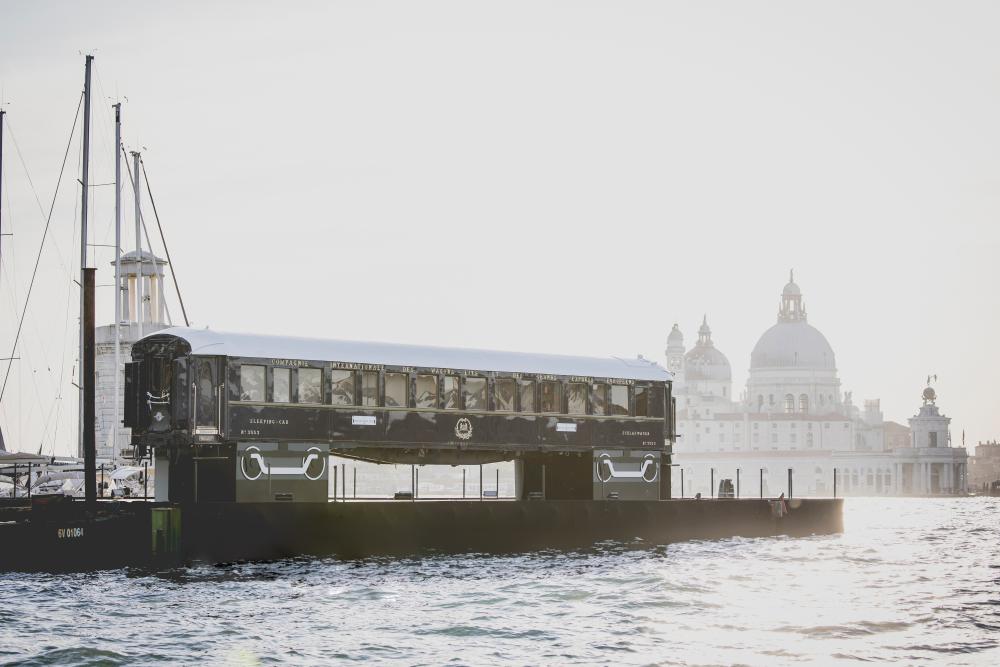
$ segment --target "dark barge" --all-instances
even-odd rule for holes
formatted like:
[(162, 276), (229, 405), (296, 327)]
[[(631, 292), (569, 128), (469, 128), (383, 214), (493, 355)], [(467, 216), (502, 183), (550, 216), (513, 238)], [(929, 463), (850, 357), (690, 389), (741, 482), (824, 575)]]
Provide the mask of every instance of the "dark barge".
[[(246, 335), (176, 328), (149, 335), (135, 344), (126, 372), (125, 425), (132, 428), (133, 448), (155, 459), (155, 502), (40, 502), (1, 526), (0, 568), (45, 569), (274, 558), (299, 555), (357, 556), (428, 552), (501, 552), (548, 548), (576, 548), (607, 540), (656, 545), (682, 539), (831, 533), (842, 531), (842, 501), (833, 499), (671, 500), (670, 471), (675, 425), (670, 373), (643, 359), (604, 359)], [(330, 502), (331, 455), (384, 464), (457, 465), (514, 461), (515, 498), (511, 500), (406, 500)]]

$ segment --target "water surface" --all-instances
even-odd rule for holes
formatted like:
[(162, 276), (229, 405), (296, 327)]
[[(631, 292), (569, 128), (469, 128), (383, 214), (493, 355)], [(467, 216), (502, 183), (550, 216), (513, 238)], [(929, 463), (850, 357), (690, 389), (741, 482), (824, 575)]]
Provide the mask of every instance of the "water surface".
[(414, 665), (460, 664), (745, 665), (895, 663), (907, 665), (1000, 665), (1000, 499), (972, 499), (847, 499), (844, 534), (809, 538), (734, 539), (655, 546), (604, 544), (585, 551), (496, 556), (479, 555), (345, 561), (304, 559), (266, 563), (193, 567), (155, 574), (123, 570), (70, 575), (0, 574), (0, 664), (311, 664), (336, 662)]

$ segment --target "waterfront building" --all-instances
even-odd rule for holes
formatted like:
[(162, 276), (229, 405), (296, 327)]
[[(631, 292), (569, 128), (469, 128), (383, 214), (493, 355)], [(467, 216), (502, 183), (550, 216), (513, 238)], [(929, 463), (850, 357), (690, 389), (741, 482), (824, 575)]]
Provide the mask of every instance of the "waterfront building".
[(1000, 442), (994, 440), (989, 442), (979, 442), (975, 449), (975, 454), (969, 460), (969, 488), (981, 491), (987, 490), (993, 482), (1000, 482)]
[[(98, 459), (111, 461), (130, 451), (131, 430), (122, 425), (124, 393), (124, 383), (121, 379), (125, 363), (131, 360), (132, 344), (143, 336), (170, 326), (164, 286), (164, 272), (167, 262), (151, 253), (143, 250), (139, 256), (133, 251), (121, 256), (121, 281), (118, 287), (118, 295), (121, 300), (121, 313), (119, 351), (119, 367), (115, 369), (115, 342), (116, 328), (114, 323), (97, 328), (95, 336), (96, 358), (96, 442)], [(115, 429), (115, 400), (118, 404), (118, 423)], [(117, 398), (115, 394), (115, 373), (119, 378)]]
[(795, 495), (830, 495), (836, 482), (839, 495), (928, 495), (964, 493), (966, 484), (966, 453), (964, 448), (951, 448), (948, 433), (949, 418), (939, 413), (933, 388), (924, 389), (924, 404), (906, 426), (884, 419), (879, 399), (868, 399), (857, 407), (850, 392), (842, 392), (833, 348), (820, 331), (809, 323), (803, 293), (791, 275), (781, 294), (776, 323), (762, 334), (752, 351), (746, 388), (740, 397), (733, 397), (731, 364), (725, 354), (715, 346), (707, 317), (703, 318), (696, 344), (687, 351), (681, 329), (675, 324), (667, 339), (667, 367), (674, 372), (679, 438), (675, 446), (674, 484), (687, 495), (711, 493), (723, 477), (739, 481), (744, 495), (775, 494), (788, 490), (789, 469)]

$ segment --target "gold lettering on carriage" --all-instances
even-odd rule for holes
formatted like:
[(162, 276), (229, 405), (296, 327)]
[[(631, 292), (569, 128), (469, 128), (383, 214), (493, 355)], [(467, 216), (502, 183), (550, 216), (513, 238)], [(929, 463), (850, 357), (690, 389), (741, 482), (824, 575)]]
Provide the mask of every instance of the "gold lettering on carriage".
[(382, 370), (383, 366), (379, 364), (349, 363), (347, 362), (333, 362), (331, 365), (333, 369), (350, 370), (360, 370), (377, 371)]
[(290, 420), (286, 419), (271, 419), (255, 418), (251, 418), (248, 420), (250, 424), (259, 425), (288, 425)]
[(311, 365), (308, 361), (285, 359), (270, 359), (270, 364), (273, 366), (308, 367)]

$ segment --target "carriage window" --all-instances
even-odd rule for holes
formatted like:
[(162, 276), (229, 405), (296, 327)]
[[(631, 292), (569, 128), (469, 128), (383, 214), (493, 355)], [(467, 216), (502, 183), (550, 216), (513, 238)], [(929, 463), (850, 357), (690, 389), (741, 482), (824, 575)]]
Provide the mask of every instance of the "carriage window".
[(385, 407), (408, 407), (408, 402), (407, 398), (408, 390), (408, 376), (403, 373), (394, 373), (387, 372), (385, 375)]
[(322, 371), (319, 369), (307, 368), (298, 369), (298, 398), (300, 403), (322, 403)]
[(535, 382), (531, 380), (519, 380), (518, 383), (520, 406), (519, 410), (522, 412), (535, 412)]
[(595, 383), (593, 386), (593, 395), (592, 414), (597, 415), (603, 415), (607, 414), (608, 392), (608, 385), (603, 383)]
[(510, 412), (514, 411), (515, 380), (511, 378), (496, 378), (494, 386), (495, 409), (498, 411)]
[(349, 370), (331, 370), (331, 403), (334, 405), (354, 405), (355, 388), (354, 381), (354, 372)]
[(378, 400), (379, 396), (378, 387), (378, 371), (361, 371), (361, 404), (364, 406), (378, 406)]
[(648, 399), (649, 395), (648, 391), (648, 387), (638, 386), (634, 387), (635, 405), (635, 416), (648, 416)]
[(649, 409), (648, 416), (660, 418), (665, 417), (665, 387), (662, 385), (654, 385), (649, 388)]
[(262, 402), (266, 400), (265, 395), (265, 367), (256, 365), (242, 365), (240, 368), (240, 400), (249, 401), (257, 401)]
[(487, 382), (486, 378), (472, 377), (466, 377), (464, 384), (464, 398), (466, 410), (487, 410)]
[(587, 401), (588, 385), (581, 383), (569, 383), (567, 391), (568, 407), (568, 413), (575, 415), (583, 415), (587, 413)]
[(543, 381), (541, 384), (541, 412), (548, 413), (558, 413), (562, 411), (562, 384), (557, 381)]
[(629, 415), (628, 394), (628, 387), (624, 385), (612, 385), (611, 390), (611, 414), (616, 415)]
[(417, 375), (415, 383), (415, 396), (416, 407), (421, 408), (437, 408), (437, 377), (434, 375)]
[(459, 409), (459, 376), (447, 375), (443, 379), (443, 407), (446, 409)]
[(272, 402), (286, 403), (290, 402), (290, 387), (291, 369), (285, 368), (273, 368)]

